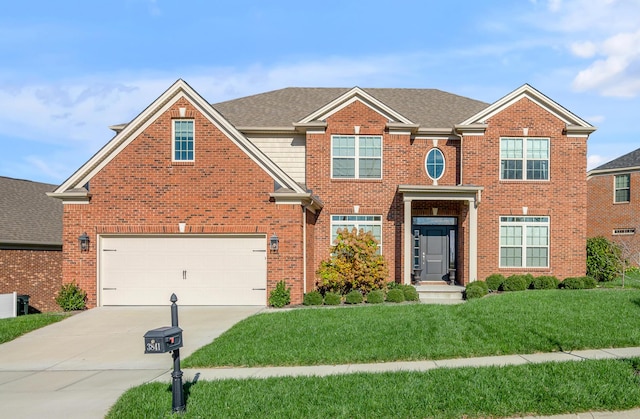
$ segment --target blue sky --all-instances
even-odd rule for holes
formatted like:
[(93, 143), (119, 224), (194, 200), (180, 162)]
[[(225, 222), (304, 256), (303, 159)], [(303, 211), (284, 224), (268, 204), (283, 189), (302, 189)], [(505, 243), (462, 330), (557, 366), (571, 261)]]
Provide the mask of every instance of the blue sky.
[(378, 1), (329, 0), (321, 2), (284, 1), (106, 0), (26, 1), (5, 3), (0, 14), (0, 145), (0, 176), (60, 184), (114, 136), (107, 126), (130, 121), (177, 79), (183, 78), (211, 103), (290, 86), (345, 87), (397, 87), (434, 88), (492, 103), (526, 82), (600, 129), (589, 138), (589, 169), (640, 147), (640, 135), (637, 122), (640, 117), (640, 0), (614, 0)]

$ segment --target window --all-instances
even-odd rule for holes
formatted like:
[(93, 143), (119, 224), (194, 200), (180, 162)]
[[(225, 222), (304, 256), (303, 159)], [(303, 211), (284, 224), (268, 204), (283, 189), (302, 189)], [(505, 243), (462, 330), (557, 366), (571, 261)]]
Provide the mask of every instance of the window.
[(441, 150), (434, 148), (427, 153), (425, 161), (425, 166), (428, 176), (433, 180), (437, 180), (441, 178), (444, 172), (445, 164), (444, 156)]
[(337, 237), (337, 231), (344, 229), (352, 230), (354, 228), (365, 231), (371, 232), (374, 237), (378, 242), (378, 251), (382, 253), (382, 236), (381, 232), (382, 228), (381, 215), (359, 215), (354, 214), (350, 215), (331, 215), (331, 242), (334, 243)]
[(634, 235), (635, 233), (635, 228), (618, 228), (613, 230), (613, 235)]
[(549, 267), (549, 217), (511, 216), (500, 217), (500, 267)]
[(501, 179), (506, 180), (549, 180), (549, 139), (525, 138), (502, 138), (500, 145), (501, 167)]
[(332, 136), (332, 178), (339, 178), (362, 179), (381, 179), (381, 165), (382, 137), (378, 136)]
[(616, 175), (614, 181), (614, 202), (617, 203), (630, 202), (630, 174), (624, 174), (622, 175)]
[(194, 161), (194, 120), (173, 120), (173, 161)]

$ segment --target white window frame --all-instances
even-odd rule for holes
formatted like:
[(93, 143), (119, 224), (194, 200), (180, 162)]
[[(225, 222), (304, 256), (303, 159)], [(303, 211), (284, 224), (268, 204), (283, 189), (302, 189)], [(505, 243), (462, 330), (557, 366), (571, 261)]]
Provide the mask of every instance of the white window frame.
[[(425, 170), (427, 174), (428, 177), (433, 180), (436, 181), (440, 179), (444, 176), (446, 169), (446, 161), (444, 153), (439, 148), (435, 147), (431, 149), (430, 149), (425, 158)], [(440, 176), (434, 177), (429, 173), (429, 167), (428, 162), (431, 155), (436, 153), (436, 152), (440, 154), (442, 157), (442, 171), (440, 174)]]
[[(499, 248), (498, 255), (500, 268), (549, 268), (550, 262), (550, 244), (551, 238), (550, 217), (546, 216), (501, 216), (499, 224)], [(546, 265), (542, 266), (535, 265), (529, 266), (527, 262), (528, 257), (527, 252), (527, 248), (542, 248), (546, 249)], [(546, 227), (547, 232), (546, 239), (546, 244), (528, 244), (529, 227)], [(521, 252), (520, 257), (521, 261), (521, 265), (503, 265), (502, 250), (508, 248), (520, 248)], [(520, 228), (521, 234), (519, 244), (503, 243), (503, 227), (509, 227)], [(533, 235), (530, 239), (534, 239)]]
[(613, 230), (613, 235), (634, 235), (636, 229), (634, 228), (617, 228)]
[[(196, 149), (195, 144), (196, 137), (195, 128), (195, 119), (173, 119), (172, 122), (172, 162), (195, 162), (195, 153)], [(190, 159), (186, 159), (176, 158), (176, 144), (177, 140), (176, 135), (176, 127), (177, 123), (183, 123), (185, 122), (190, 122), (192, 127), (191, 134), (192, 138), (191, 141), (193, 145), (192, 153), (193, 157)]]
[[(383, 137), (379, 135), (331, 135), (331, 165), (330, 169), (331, 173), (331, 179), (346, 179), (369, 180), (378, 180), (382, 179), (383, 165), (382, 157), (383, 145)], [(334, 176), (334, 159), (354, 159), (354, 177), (338, 177)], [(360, 138), (378, 138), (380, 141), (380, 156), (360, 156)], [(365, 159), (376, 159), (380, 161), (380, 177), (360, 177), (359, 173), (360, 169), (360, 161)], [(334, 141), (339, 138), (354, 138), (354, 156), (334, 156)]]
[[(382, 255), (382, 235), (383, 237), (382, 228), (382, 215), (354, 214), (331, 214), (330, 230), (331, 244), (334, 245), (337, 237), (337, 230), (347, 228), (350, 232), (354, 227), (358, 230), (370, 231), (372, 230), (366, 227), (378, 226), (380, 231), (380, 235), (379, 237), (374, 234), (374, 236), (378, 241), (378, 252)], [(340, 227), (336, 228), (334, 227), (338, 224)]]
[[(550, 178), (551, 167), (550, 163), (551, 157), (551, 143), (549, 138), (539, 137), (500, 137), (500, 163), (499, 172), (500, 180), (507, 181), (517, 181), (540, 182), (548, 182)], [(526, 176), (528, 172), (527, 165), (528, 161), (546, 161), (547, 165), (546, 178), (542, 179), (530, 179)], [(507, 178), (503, 177), (503, 170), (502, 166), (504, 160), (515, 161), (522, 161), (522, 178)], [(522, 143), (522, 157), (518, 158), (508, 157), (503, 157), (503, 140), (520, 140)], [(529, 144), (529, 140), (546, 141), (547, 145), (547, 158), (537, 158), (527, 157)]]
[[(631, 194), (630, 193), (631, 179), (631, 175), (628, 173), (624, 174), (613, 175), (613, 195), (614, 203), (629, 203)], [(628, 180), (628, 186), (623, 188), (617, 188), (617, 179), (625, 176)], [(626, 190), (628, 199), (626, 200), (617, 200), (617, 192), (622, 190)]]

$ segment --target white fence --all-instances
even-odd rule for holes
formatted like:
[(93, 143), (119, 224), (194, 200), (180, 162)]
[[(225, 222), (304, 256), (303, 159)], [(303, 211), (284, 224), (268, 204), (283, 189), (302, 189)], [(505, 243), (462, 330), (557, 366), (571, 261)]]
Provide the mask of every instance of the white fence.
[(6, 294), (0, 294), (0, 318), (4, 318), (15, 317), (17, 316), (17, 292)]

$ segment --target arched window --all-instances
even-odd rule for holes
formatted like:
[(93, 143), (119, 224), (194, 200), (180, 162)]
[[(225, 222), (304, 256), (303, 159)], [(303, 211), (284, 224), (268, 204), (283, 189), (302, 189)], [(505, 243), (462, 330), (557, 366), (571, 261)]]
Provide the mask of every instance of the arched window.
[(428, 175), (431, 179), (436, 180), (440, 179), (444, 173), (445, 166), (445, 162), (443, 153), (437, 148), (432, 148), (428, 153), (425, 160), (425, 167)]

